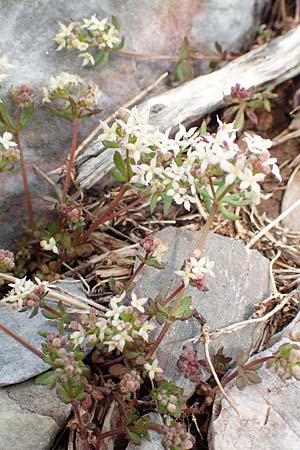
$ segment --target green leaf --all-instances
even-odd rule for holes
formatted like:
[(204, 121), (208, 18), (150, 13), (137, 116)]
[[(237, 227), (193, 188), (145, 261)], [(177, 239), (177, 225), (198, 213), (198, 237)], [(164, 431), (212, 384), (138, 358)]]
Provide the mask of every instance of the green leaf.
[(240, 216), (235, 215), (227, 210), (224, 206), (225, 205), (219, 204), (218, 206), (220, 211), (223, 215), (226, 218), (230, 220), (236, 220), (240, 219)]
[(25, 127), (28, 122), (31, 118), (33, 114), (34, 110), (35, 107), (33, 103), (30, 105), (25, 109), (20, 122), (17, 128), (17, 131), (19, 131)]
[(119, 32), (120, 28), (120, 23), (116, 16), (113, 15), (111, 21), (112, 24)]
[(38, 313), (39, 308), (38, 307), (34, 307), (29, 317), (30, 318), (31, 318), (35, 317)]
[(81, 401), (84, 400), (87, 394), (86, 392), (82, 391), (80, 392), (79, 392), (75, 394), (75, 398), (73, 398), (77, 401)]
[(45, 385), (50, 384), (48, 385), (54, 386), (57, 380), (57, 376), (53, 371), (49, 371), (49, 372), (44, 373), (36, 377), (35, 382), (35, 384), (41, 384)]
[(94, 68), (102, 68), (107, 64), (109, 56), (109, 51), (103, 49), (95, 56), (94, 60), (95, 60)]
[(235, 117), (234, 124), (234, 128), (241, 129), (243, 128), (245, 120), (244, 111), (244, 109), (242, 108), (240, 108), (237, 113)]
[(200, 135), (202, 135), (206, 133), (207, 131), (207, 125), (205, 120), (204, 118), (201, 124), (200, 131)]
[(124, 161), (122, 156), (120, 152), (117, 151), (114, 153), (113, 160), (116, 167), (122, 175), (127, 176), (127, 169)]
[(149, 258), (147, 259), (145, 264), (149, 266), (157, 268), (157, 269), (161, 269), (165, 268), (165, 264), (161, 263), (160, 263), (154, 258)]
[(181, 83), (182, 83), (186, 80), (191, 77), (191, 69), (188, 63), (182, 61), (177, 64), (175, 74), (175, 80)]
[(43, 309), (42, 312), (43, 316), (47, 318), (48, 319), (57, 319), (58, 317), (59, 316), (47, 310)]
[(247, 205), (251, 203), (251, 200), (249, 199), (245, 199), (241, 200), (240, 197), (243, 193), (239, 193), (241, 194), (232, 194), (227, 196), (223, 198), (222, 203), (228, 204), (234, 206), (242, 206)]
[(242, 376), (238, 376), (236, 379), (236, 385), (239, 390), (243, 390), (248, 384), (248, 380), (244, 377)]
[(124, 182), (126, 181), (126, 177), (125, 177), (121, 174), (120, 173), (115, 171), (112, 175), (115, 180), (119, 182)]
[(201, 188), (197, 187), (197, 190), (201, 198), (208, 213), (212, 212), (211, 211), (212, 205), (212, 201), (209, 194), (208, 193), (205, 188)]
[(69, 394), (68, 393), (64, 388), (61, 388), (57, 390), (57, 392), (58, 396), (62, 399), (61, 400), (68, 404), (69, 403), (71, 403), (72, 399), (71, 399)]
[(269, 99), (264, 99), (264, 102), (263, 102), (265, 110), (269, 112), (271, 112), (271, 103)]
[(189, 296), (185, 297), (181, 300), (181, 303), (177, 309), (175, 313), (176, 317), (180, 317), (186, 313), (188, 311), (190, 314), (190, 307), (192, 303), (191, 297)]
[(8, 112), (6, 105), (2, 102), (0, 102), (0, 113), (4, 122), (9, 126), (11, 132), (13, 132), (15, 127), (14, 128), (14, 124)]
[(151, 214), (153, 213), (157, 205), (160, 194), (156, 192), (156, 193), (153, 194), (150, 202), (150, 210)]
[(248, 380), (249, 381), (254, 384), (259, 384), (263, 381), (262, 380), (261, 378), (257, 372), (253, 371), (245, 371), (244, 374), (245, 376)]
[(173, 200), (172, 196), (168, 195), (164, 195), (163, 198), (163, 212), (164, 216), (167, 216)]
[(118, 148), (120, 147), (118, 143), (114, 141), (104, 140), (103, 139), (102, 144), (107, 148)]
[(159, 325), (162, 325), (165, 321), (166, 317), (165, 314), (158, 312), (156, 314), (156, 319)]
[(119, 43), (114, 45), (112, 49), (112, 51), (116, 51), (121, 50), (124, 46), (125, 41), (123, 37), (122, 39)]

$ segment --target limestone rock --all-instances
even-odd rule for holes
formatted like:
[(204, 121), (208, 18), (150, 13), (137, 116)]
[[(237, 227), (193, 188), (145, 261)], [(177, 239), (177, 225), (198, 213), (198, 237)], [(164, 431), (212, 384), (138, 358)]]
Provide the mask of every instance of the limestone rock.
[(66, 423), (71, 410), (71, 406), (62, 403), (53, 390), (50, 390), (48, 386), (42, 385), (35, 385), (33, 379), (24, 383), (0, 389), (0, 450), (49, 450), (62, 426)]
[[(247, 386), (243, 391), (239, 391), (233, 381), (226, 387), (226, 391), (237, 407), (240, 413), (240, 419), (225, 400), (219, 397), (215, 402), (214, 414), (211, 421), (209, 433), (209, 450), (221, 450), (225, 449), (236, 450), (242, 449), (247, 450), (298, 450), (300, 435), (300, 411), (298, 407), (300, 399), (300, 381), (295, 379), (283, 381), (273, 372), (262, 367), (258, 372), (262, 379), (262, 384)], [(300, 317), (299, 313), (290, 326), (280, 334), (280, 341), (274, 336), (272, 341), (278, 341), (271, 348), (259, 354), (255, 358), (267, 356), (275, 352), (282, 343), (299, 341), (300, 335)], [(221, 402), (221, 413), (219, 406)]]
[[(208, 283), (209, 292), (201, 292), (190, 286), (184, 294), (192, 297), (193, 306), (202, 314), (212, 329), (219, 328), (249, 318), (254, 311), (254, 304), (268, 296), (269, 292), (269, 276), (268, 271), (269, 261), (255, 250), (247, 251), (245, 246), (242, 242), (210, 233), (203, 249), (203, 254), (208, 255), (210, 260), (215, 261), (215, 278), (211, 278)], [(142, 297), (149, 296), (153, 298), (159, 294), (165, 299), (180, 283), (181, 279), (173, 272), (180, 269), (184, 261), (191, 253), (194, 248), (198, 233), (184, 230), (177, 228), (169, 227), (155, 234), (168, 246), (168, 251), (164, 259), (167, 263), (166, 268), (161, 271), (148, 266), (144, 267), (136, 279), (135, 292)], [(176, 365), (184, 344), (199, 335), (199, 324), (194, 318), (187, 321), (177, 321), (171, 327), (158, 351), (158, 358), (167, 375), (185, 388), (185, 393), (191, 392), (191, 387), (185, 379), (179, 375)], [(254, 327), (245, 327), (237, 333), (222, 335), (218, 340), (211, 342), (211, 351), (215, 352), (224, 345), (224, 353), (234, 359), (241, 349), (251, 349)], [(196, 346), (199, 356), (203, 357), (203, 346), (198, 342)]]
[[(300, 170), (292, 175), (289, 181), (283, 197), (282, 204), (282, 213), (291, 206), (297, 201), (299, 200), (300, 196)], [(283, 226), (291, 230), (300, 231), (300, 206), (299, 206), (288, 215), (282, 220)]]

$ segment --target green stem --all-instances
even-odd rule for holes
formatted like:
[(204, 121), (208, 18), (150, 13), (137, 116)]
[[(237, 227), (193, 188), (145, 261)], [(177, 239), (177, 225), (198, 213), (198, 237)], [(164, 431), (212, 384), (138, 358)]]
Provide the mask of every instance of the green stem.
[(1, 329), (26, 348), (40, 358), (43, 359), (44, 357), (43, 353), (37, 349), (31, 344), (23, 338), (18, 335), (12, 330), (5, 325), (1, 323), (0, 324), (0, 329)]
[(70, 181), (75, 159), (75, 154), (77, 146), (77, 144), (79, 129), (80, 120), (79, 118), (75, 118), (73, 122), (73, 130), (71, 147), (69, 156), (69, 160), (67, 170), (66, 176), (64, 182), (63, 188), (62, 203), (64, 203), (66, 199)]
[(124, 185), (123, 186), (115, 198), (100, 216), (100, 217), (93, 222), (87, 230), (83, 233), (82, 242), (85, 242), (89, 237), (92, 232), (100, 225), (107, 221), (110, 214), (119, 203), (128, 189), (128, 186)]

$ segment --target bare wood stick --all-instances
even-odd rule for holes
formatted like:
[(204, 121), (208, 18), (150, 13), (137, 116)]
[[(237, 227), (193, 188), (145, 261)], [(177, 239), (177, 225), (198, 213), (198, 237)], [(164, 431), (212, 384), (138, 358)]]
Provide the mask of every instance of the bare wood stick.
[[(150, 123), (163, 130), (169, 127), (174, 127), (183, 122), (190, 122), (194, 119), (198, 119), (224, 105), (224, 96), (230, 93), (230, 88), (238, 82), (247, 89), (255, 86), (261, 88), (269, 83), (276, 85), (295, 76), (300, 73), (300, 25), (283, 36), (275, 39), (271, 42), (255, 49), (229, 63), (219, 70), (206, 75), (200, 76), (176, 88), (154, 97), (142, 103), (138, 108), (141, 114), (148, 115)], [(84, 188), (90, 188), (97, 182), (104, 184), (104, 176), (111, 171), (113, 164), (112, 159), (113, 153), (110, 149), (106, 150), (99, 145), (94, 153), (86, 149), (86, 157), (78, 161), (78, 172), (77, 183)]]
[(271, 229), (275, 226), (283, 219), (287, 216), (295, 209), (299, 206), (300, 206), (300, 198), (288, 208), (280, 214), (277, 218), (272, 221), (266, 226), (256, 235), (253, 237), (247, 245), (246, 248), (249, 249)]
[[(87, 309), (87, 306), (91, 306), (95, 308), (96, 309), (103, 311), (104, 307), (92, 301), (83, 297), (75, 296), (81, 301), (78, 301), (68, 296), (63, 294), (61, 294), (55, 291), (55, 285), (51, 285), (47, 287), (48, 291), (47, 295), (52, 298), (59, 301), (63, 301), (62, 302), (79, 308), (85, 310)], [(9, 282), (14, 283), (19, 279), (3, 273), (0, 273), (0, 278)], [(72, 294), (68, 294), (71, 296), (72, 297)]]
[(208, 330), (209, 330), (207, 326), (203, 326), (202, 331), (203, 342), (205, 355), (207, 363), (212, 374), (220, 391), (229, 404), (235, 411), (240, 418), (240, 413), (236, 405), (235, 404), (229, 397), (225, 391), (219, 379), (211, 360), (209, 352), (209, 342), (210, 340)]
[[(113, 113), (104, 120), (104, 122), (108, 123), (114, 119), (119, 113), (122, 108), (129, 108), (137, 103), (152, 90), (156, 87), (168, 76), (168, 72), (165, 72), (154, 82), (148, 86), (131, 99), (124, 104)], [(94, 138), (101, 129), (101, 125), (96, 126), (90, 134), (86, 137), (76, 149), (76, 156), (78, 156), (86, 145)]]

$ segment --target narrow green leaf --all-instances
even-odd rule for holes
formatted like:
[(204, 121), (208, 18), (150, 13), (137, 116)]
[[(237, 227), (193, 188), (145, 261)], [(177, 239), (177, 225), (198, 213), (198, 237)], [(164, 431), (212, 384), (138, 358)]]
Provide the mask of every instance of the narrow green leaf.
[(30, 105), (25, 109), (18, 127), (18, 131), (24, 128), (28, 122), (31, 118), (33, 114), (35, 105), (33, 103)]
[(210, 213), (212, 206), (212, 201), (209, 194), (208, 193), (205, 188), (201, 188), (197, 187), (198, 192), (201, 198), (208, 213)]
[(240, 108), (237, 113), (235, 117), (234, 124), (234, 128), (240, 129), (241, 130), (243, 128), (245, 119), (244, 113), (244, 109), (242, 108)]
[(205, 134), (207, 131), (207, 125), (205, 119), (203, 119), (202, 124), (201, 122), (200, 133), (201, 135)]
[(264, 99), (264, 108), (267, 110), (265, 111), (271, 112), (271, 103), (269, 99)]
[(115, 171), (112, 175), (115, 180), (119, 182), (124, 182), (126, 181), (126, 177), (125, 177), (121, 174), (120, 173)]
[(240, 219), (240, 216), (234, 215), (234, 214), (229, 212), (224, 206), (223, 204), (219, 204), (218, 206), (220, 211), (223, 215), (226, 218), (230, 220), (236, 220)]
[(13, 132), (14, 128), (14, 125), (12, 120), (7, 109), (6, 105), (2, 102), (0, 102), (0, 113), (4, 122), (9, 126), (12, 132)]
[(254, 371), (245, 371), (244, 374), (245, 376), (248, 380), (249, 381), (254, 384), (260, 384), (262, 380), (258, 373)]
[(43, 308), (42, 312), (43, 316), (47, 318), (48, 319), (57, 319), (58, 317), (59, 316), (47, 310), (44, 310)]
[(119, 31), (120, 29), (120, 23), (116, 16), (113, 15), (111, 21), (111, 22), (115, 28)]
[(117, 151), (114, 153), (113, 160), (116, 167), (122, 175), (127, 176), (127, 169), (124, 161), (122, 156), (120, 152)]
[(189, 64), (184, 61), (182, 61), (177, 64), (176, 69), (175, 76), (175, 80), (181, 83), (191, 77), (191, 69), (189, 65)]
[(68, 404), (69, 403), (72, 401), (69, 394), (66, 392), (64, 388), (59, 388), (61, 389), (58, 389), (57, 393), (58, 395), (61, 399), (62, 400), (66, 403)]
[(154, 193), (152, 196), (150, 203), (150, 210), (151, 214), (153, 213), (157, 205), (159, 197), (160, 194), (158, 193)]
[(172, 196), (166, 195), (164, 195), (163, 200), (163, 212), (164, 216), (167, 216), (173, 200)]
[(103, 140), (102, 143), (106, 148), (119, 148), (119, 144), (116, 142), (115, 141)]

